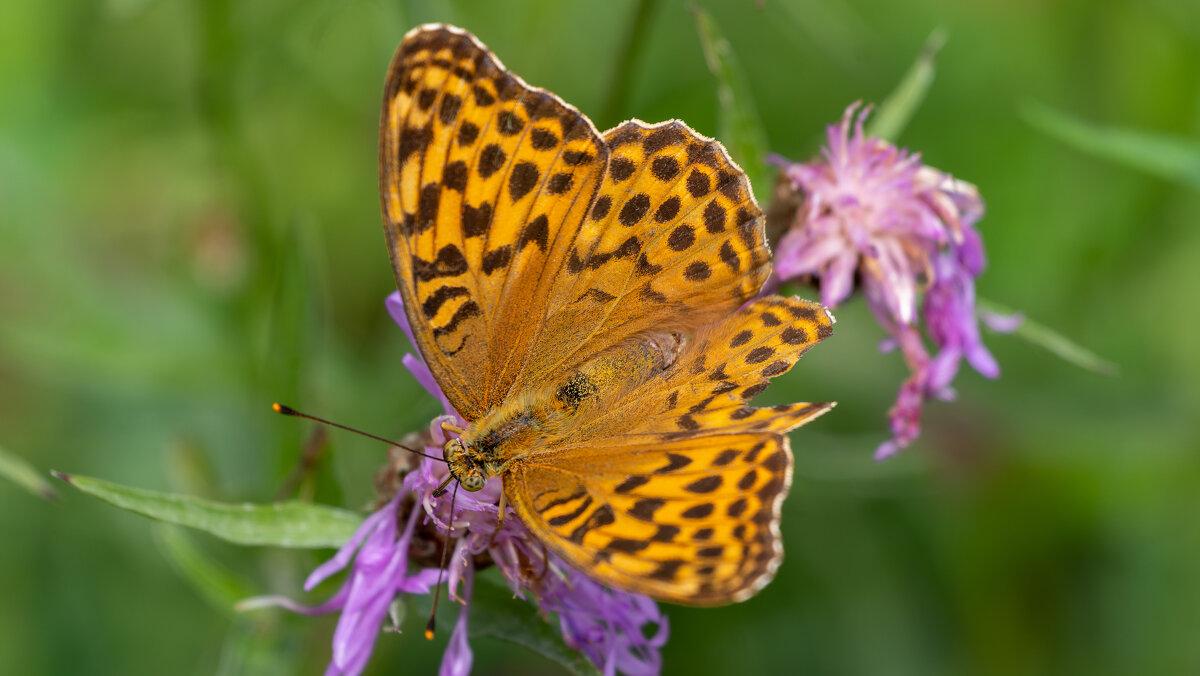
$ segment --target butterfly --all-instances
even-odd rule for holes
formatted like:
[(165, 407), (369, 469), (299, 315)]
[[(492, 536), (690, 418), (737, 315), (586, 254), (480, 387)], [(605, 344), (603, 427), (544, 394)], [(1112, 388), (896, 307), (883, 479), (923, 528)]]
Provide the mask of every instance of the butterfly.
[(682, 604), (713, 605), (745, 600), (768, 582), (781, 562), (780, 511), (793, 471), (787, 432), (830, 410), (831, 403), (799, 403), (757, 409), (746, 404), (831, 330), (833, 319), (819, 304), (775, 295), (753, 300), (771, 271), (762, 215), (744, 174), (719, 144), (676, 120), (650, 125), (634, 119), (601, 134), (588, 118), (551, 92), (525, 84), (468, 31), (441, 24), (412, 29), (399, 47), (388, 71), (381, 119), (380, 188), (388, 250), (417, 347), (450, 403), (467, 423), (443, 448), (451, 475), (465, 491), (480, 490), (489, 477), (501, 477), (504, 499), (535, 537), (570, 564), (607, 585)]

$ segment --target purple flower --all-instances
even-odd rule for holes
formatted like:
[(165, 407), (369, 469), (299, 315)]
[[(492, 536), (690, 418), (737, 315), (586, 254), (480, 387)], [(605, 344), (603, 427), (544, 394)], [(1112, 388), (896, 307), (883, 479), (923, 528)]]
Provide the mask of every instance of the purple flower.
[[(464, 676), (470, 672), (473, 660), (468, 638), (468, 615), (477, 565), (489, 561), (498, 567), (515, 597), (535, 602), (544, 614), (556, 613), (565, 643), (587, 655), (606, 675), (652, 676), (661, 672), (661, 649), (668, 636), (667, 620), (651, 598), (605, 587), (573, 568), (543, 546), (508, 508), (503, 522), (499, 522), (500, 478), (494, 477), (477, 493), (450, 490), (437, 497), (435, 491), (449, 475), (446, 463), (422, 457), (405, 475), (394, 497), (366, 520), (335, 556), (313, 572), (306, 583), (306, 591), (348, 565), (351, 569), (341, 590), (323, 604), (309, 608), (280, 597), (257, 599), (246, 606), (277, 605), (308, 614), (341, 610), (327, 674), (358, 674), (364, 669), (393, 599), (399, 594), (427, 594), (435, 587), (438, 571), (437, 567), (410, 566), (413, 560), (431, 558), (413, 553), (420, 534), (429, 533), (451, 549), (445, 574), (448, 597), (462, 604), (440, 668), (440, 676)], [(406, 355), (404, 363), (421, 385), (442, 402), (447, 412), (430, 423), (423, 451), (440, 459), (445, 438), (441, 422), (465, 423), (453, 411), (424, 362), (418, 356)], [(412, 337), (398, 292), (387, 298), (387, 307), (394, 320)], [(651, 637), (645, 636), (648, 625), (653, 629)]]
[[(920, 158), (881, 139), (864, 136), (863, 123), (868, 111), (853, 103), (838, 124), (827, 128), (828, 143), (820, 158), (810, 163), (791, 163), (778, 156), (770, 158), (804, 199), (791, 224), (776, 246), (775, 274), (780, 281), (810, 275), (819, 279), (822, 303), (833, 308), (848, 298), (858, 280), (871, 311), (891, 337), (883, 343), (884, 350), (899, 347), (911, 371), (888, 415), (893, 437), (878, 448), (876, 458), (887, 457), (908, 445), (918, 436), (922, 403), (930, 398), (953, 399), (951, 384), (963, 358), (980, 374), (993, 379), (1000, 374), (997, 363), (981, 342), (975, 313), (974, 282), (985, 266), (983, 244), (975, 225), (984, 212), (977, 188), (920, 163)], [(922, 322), (936, 353), (931, 357), (918, 325)]]
[(308, 591), (352, 562), (353, 566), (342, 588), (326, 602), (311, 607), (298, 604), (285, 597), (266, 597), (250, 600), (239, 605), (241, 610), (273, 604), (304, 614), (320, 614), (337, 610), (343, 611), (334, 635), (331, 660), (326, 675), (361, 673), (371, 655), (375, 641), (393, 598), (400, 593), (429, 593), (436, 583), (438, 571), (434, 568), (425, 568), (409, 573), (408, 552), (420, 511), (412, 509), (406, 517), (403, 531), (398, 530), (402, 494), (398, 494), (366, 519), (351, 538), (332, 558), (313, 571), (303, 586)]

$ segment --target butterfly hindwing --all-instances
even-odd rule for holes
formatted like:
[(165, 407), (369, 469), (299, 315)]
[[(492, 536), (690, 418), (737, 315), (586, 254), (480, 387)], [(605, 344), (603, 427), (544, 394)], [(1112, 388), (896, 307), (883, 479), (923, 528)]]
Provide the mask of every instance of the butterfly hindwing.
[(527, 527), (564, 559), (604, 583), (674, 602), (692, 605), (717, 605), (746, 599), (770, 580), (783, 555), (778, 529), (780, 506), (790, 484), (792, 460), (786, 436), (775, 434), (708, 435), (664, 443), (622, 446), (619, 454), (545, 457), (523, 465), (504, 479), (505, 490)]
[(672, 366), (615, 401), (603, 401), (546, 449), (533, 449), (504, 476), (504, 487), (525, 524), (564, 558), (610, 584), (682, 603), (708, 605), (740, 601), (768, 582), (782, 555), (777, 526), (780, 505), (789, 485), (792, 461), (786, 432), (830, 410), (831, 403), (799, 403), (759, 409), (746, 405), (776, 376), (788, 371), (802, 354), (831, 333), (832, 318), (818, 303), (773, 296), (756, 300), (724, 320), (699, 330)]
[(616, 436), (632, 440), (653, 437), (673, 438), (716, 432), (786, 432), (830, 410), (832, 403), (794, 403), (765, 408), (749, 407), (748, 402), (764, 390), (771, 379), (788, 371), (807, 350), (832, 333), (832, 318), (819, 303), (771, 295), (754, 301), (721, 321), (703, 328), (687, 343), (675, 363), (658, 377), (646, 381), (618, 401), (609, 401), (593, 415), (581, 418), (567, 436), (580, 441)]

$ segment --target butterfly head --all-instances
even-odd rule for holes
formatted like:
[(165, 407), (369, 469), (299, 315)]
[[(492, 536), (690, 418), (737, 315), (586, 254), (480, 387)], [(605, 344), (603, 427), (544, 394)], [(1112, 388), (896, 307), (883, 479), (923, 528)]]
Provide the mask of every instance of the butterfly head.
[(481, 490), (486, 485), (486, 476), (479, 464), (475, 462), (461, 438), (454, 438), (447, 441), (444, 448), (444, 456), (447, 461), (450, 472), (463, 488), (471, 493)]

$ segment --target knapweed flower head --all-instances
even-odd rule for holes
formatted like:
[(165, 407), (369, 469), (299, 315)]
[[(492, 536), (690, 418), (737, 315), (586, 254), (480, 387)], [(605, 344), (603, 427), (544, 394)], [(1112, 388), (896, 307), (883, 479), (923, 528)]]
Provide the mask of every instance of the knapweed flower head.
[[(399, 594), (431, 594), (438, 580), (440, 547), (450, 547), (444, 574), (449, 599), (462, 604), (440, 668), (440, 676), (464, 676), (470, 672), (473, 660), (468, 638), (470, 608), (476, 573), (483, 567), (496, 566), (515, 597), (535, 603), (546, 618), (555, 615), (566, 644), (584, 653), (606, 675), (652, 676), (661, 672), (661, 649), (668, 636), (667, 619), (649, 597), (608, 588), (577, 571), (547, 549), (526, 529), (510, 508), (501, 522), (499, 507), (503, 487), (495, 476), (479, 492), (437, 490), (449, 476), (447, 465), (440, 460), (445, 439), (442, 422), (463, 426), (465, 422), (454, 412), (421, 358), (408, 354), (403, 362), (423, 387), (442, 402), (446, 413), (430, 422), (423, 450), (428, 456), (409, 466), (383, 506), (365, 520), (353, 537), (331, 559), (314, 570), (304, 585), (307, 591), (340, 570), (348, 569), (345, 583), (331, 599), (315, 607), (303, 607), (287, 599), (270, 598), (266, 601), (305, 613), (342, 612), (333, 639), (333, 655), (326, 674), (359, 674), (364, 668), (388, 616), (389, 608)], [(400, 296), (396, 292), (386, 300), (389, 313), (412, 339)]]
[[(893, 437), (880, 446), (875, 457), (887, 457), (909, 444), (918, 436), (922, 403), (930, 398), (953, 399), (951, 384), (963, 358), (980, 374), (993, 379), (999, 375), (998, 364), (981, 342), (975, 310), (974, 282), (985, 266), (983, 244), (975, 225), (985, 211), (976, 187), (921, 163), (920, 156), (863, 133), (863, 123), (869, 111), (855, 103), (847, 109), (840, 123), (829, 127), (821, 157), (809, 163), (793, 163), (775, 155), (770, 161), (783, 169), (784, 178), (803, 196), (800, 206), (777, 246), (774, 271), (779, 281), (808, 276), (818, 279), (823, 305), (833, 308), (847, 299), (858, 283), (873, 314), (889, 334), (884, 349), (899, 347), (911, 371), (888, 415)], [(926, 339), (936, 348), (931, 356)], [(927, 338), (919, 329), (923, 322)]]

